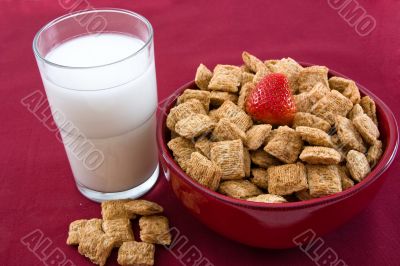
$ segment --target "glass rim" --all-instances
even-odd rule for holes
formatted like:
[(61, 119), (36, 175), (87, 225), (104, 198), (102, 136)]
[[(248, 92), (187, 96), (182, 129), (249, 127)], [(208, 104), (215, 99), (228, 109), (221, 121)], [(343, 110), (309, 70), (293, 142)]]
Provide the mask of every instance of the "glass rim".
[[(99, 9), (81, 10), (65, 14), (52, 20), (44, 25), (35, 35), (33, 42), (33, 50), (36, 58), (39, 59), (45, 63), (51, 65), (55, 67), (69, 69), (86, 69), (99, 68), (117, 64), (126, 60), (132, 58), (143, 51), (152, 42), (154, 33), (152, 26), (148, 19), (141, 15), (135, 12), (128, 10), (124, 9), (112, 8), (101, 8)], [(60, 22), (73, 17), (84, 14), (97, 13), (100, 12), (104, 13), (109, 12), (120, 13), (137, 18), (145, 24), (149, 33), (148, 39), (144, 42), (143, 46), (133, 53), (126, 56), (121, 59), (116, 60), (109, 63), (91, 66), (70, 66), (58, 64), (48, 60), (39, 52), (38, 47), (38, 40), (41, 34), (46, 30)]]

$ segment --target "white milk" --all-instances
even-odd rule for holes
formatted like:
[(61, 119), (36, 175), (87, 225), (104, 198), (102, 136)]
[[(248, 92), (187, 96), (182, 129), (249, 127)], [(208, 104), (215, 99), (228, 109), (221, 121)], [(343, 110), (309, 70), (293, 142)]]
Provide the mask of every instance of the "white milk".
[[(158, 162), (155, 133), (157, 100), (157, 91), (153, 50), (146, 47), (136, 55), (121, 62), (100, 67), (92, 67), (111, 63), (123, 59), (139, 50), (144, 45), (143, 41), (126, 35), (105, 33), (96, 36), (91, 35), (75, 38), (64, 43), (52, 50), (46, 57), (48, 61), (61, 65), (80, 68), (62, 68), (50, 65), (45, 65), (47, 71), (41, 71), (46, 92), (57, 124), (60, 128), (64, 142), (65, 147), (75, 179), (80, 184), (90, 189), (103, 192), (115, 192), (124, 191), (137, 186), (147, 180), (157, 168)], [(86, 144), (98, 150), (105, 156), (99, 167), (93, 170), (87, 168), (95, 168), (96, 162), (89, 163), (93, 159), (84, 156)], [(80, 133), (85, 136), (76, 139)], [(85, 137), (89, 142), (84, 143)], [(54, 115), (60, 111), (60, 115)]]

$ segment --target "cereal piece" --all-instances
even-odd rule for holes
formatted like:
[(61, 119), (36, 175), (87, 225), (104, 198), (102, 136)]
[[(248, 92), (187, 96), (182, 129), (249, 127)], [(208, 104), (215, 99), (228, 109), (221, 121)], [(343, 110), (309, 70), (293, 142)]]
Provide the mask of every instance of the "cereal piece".
[(272, 126), (268, 124), (261, 124), (259, 125), (253, 125), (246, 133), (246, 139), (245, 144), (249, 149), (250, 150), (256, 150), (261, 147), (262, 143), (263, 144), (270, 133), (272, 129)]
[(271, 73), (271, 71), (267, 68), (263, 68), (265, 69), (259, 69), (261, 70), (257, 71), (253, 79), (253, 83), (256, 84), (260, 82), (264, 77)]
[(342, 191), (346, 190), (354, 186), (354, 182), (349, 176), (350, 173), (349, 172), (346, 166), (338, 166), (338, 172), (341, 179)]
[(351, 100), (353, 104), (355, 104), (359, 103), (360, 99), (360, 93), (358, 88), (355, 82), (351, 80), (339, 77), (331, 77), (328, 82), (329, 82), (329, 87), (340, 92), (345, 96)]
[(172, 151), (175, 158), (181, 166), (183, 169), (182, 164), (183, 166), (182, 162), (184, 162), (190, 159), (191, 154), (196, 151), (196, 150), (192, 141), (184, 138), (182, 137), (178, 137), (169, 141), (167, 145), (171, 151)]
[(288, 201), (284, 198), (280, 196), (271, 194), (262, 194), (255, 197), (253, 197), (247, 198), (247, 201), (259, 202), (270, 203), (284, 203)]
[(155, 246), (152, 244), (141, 242), (129, 241), (131, 242), (124, 242), (118, 251), (118, 259), (117, 257), (118, 264), (126, 266), (138, 265), (145, 266), (150, 266), (154, 265), (154, 260)]
[(212, 144), (210, 153), (211, 155), (211, 161), (215, 162), (220, 168), (222, 172), (222, 180), (233, 179), (240, 179), (245, 177), (243, 151), (243, 145), (241, 140), (232, 140), (230, 141), (223, 141), (217, 142)]
[(241, 130), (245, 131), (253, 125), (253, 122), (250, 116), (248, 116), (245, 112), (232, 102), (230, 101), (225, 101), (217, 110), (215, 114), (215, 116), (219, 119), (223, 118), (227, 118), (233, 123), (237, 125)]
[(273, 72), (275, 70), (274, 66), (281, 60), (273, 59), (269, 59), (271, 60), (265, 60), (264, 63), (271, 72)]
[(366, 157), (363, 153), (360, 152), (355, 150), (352, 150), (347, 153), (347, 158), (346, 156), (347, 162), (347, 167), (353, 179), (359, 182), (363, 180), (367, 175), (371, 171), (370, 166)]
[(371, 118), (367, 115), (365, 113), (354, 118), (353, 121), (354, 126), (361, 135), (365, 142), (366, 142), (371, 145), (373, 145), (379, 137), (380, 133), (378, 128)]
[(353, 105), (351, 101), (336, 90), (332, 90), (325, 96), (312, 106), (311, 113), (320, 117), (326, 120), (332, 125), (334, 124), (336, 115), (340, 115), (346, 117), (347, 113), (352, 109)]
[(377, 164), (383, 153), (382, 142), (378, 140), (373, 143), (368, 150), (367, 155), (367, 159), (372, 168), (373, 167)]
[(365, 96), (361, 98), (360, 104), (364, 111), (372, 120), (377, 126), (378, 124), (378, 123), (376, 111), (376, 106), (374, 101), (369, 96)]
[(246, 100), (251, 90), (255, 87), (255, 83), (251, 82), (249, 82), (242, 86), (242, 87), (239, 93), (238, 104), (239, 108), (240, 108), (243, 110), (245, 110), (245, 106)]
[(267, 168), (272, 165), (279, 165), (280, 163), (280, 161), (265, 151), (261, 149), (258, 150), (254, 151), (253, 152), (252, 150), (250, 154), (252, 163), (256, 164), (258, 166), (263, 168)]
[(328, 88), (321, 83), (317, 83), (310, 91), (305, 92), (295, 95), (294, 94), (294, 99), (297, 111), (302, 112), (310, 112), (313, 105), (319, 100), (328, 94), (330, 91)]
[(337, 167), (333, 165), (306, 165), (307, 172), (307, 176), (309, 188), (310, 196), (313, 197), (319, 197), (334, 194), (342, 191), (341, 181)]
[(313, 199), (313, 198), (310, 194), (309, 189), (305, 189), (297, 192), (295, 192), (295, 196), (300, 200), (302, 201), (307, 200)]
[(289, 58), (284, 58), (275, 62), (275, 63), (271, 65), (272, 71), (272, 72), (276, 73), (280, 73), (284, 74), (287, 78), (289, 83), (289, 88), (291, 89), (292, 93), (296, 93), (298, 89), (297, 79), (300, 72), (303, 68), (303, 67), (294, 60), (293, 59), (288, 57)]
[(101, 213), (104, 221), (105, 220), (109, 220), (123, 218), (132, 219), (136, 216), (132, 213), (130, 213), (125, 209), (124, 204), (129, 200), (113, 200), (111, 201), (105, 201), (101, 203)]
[(324, 131), (324, 132), (328, 132), (329, 131), (331, 127), (329, 123), (321, 118), (309, 113), (301, 112), (296, 112), (293, 121), (293, 128), (297, 128), (299, 126), (305, 126), (310, 127), (317, 128)]
[(332, 147), (334, 146), (330, 135), (329, 135), (325, 132), (319, 129), (315, 128), (302, 126), (298, 126), (297, 128), (296, 126), (296, 132), (298, 132), (303, 140), (307, 142), (311, 145), (328, 147)]
[(275, 135), (268, 143), (265, 147), (264, 150), (280, 160), (286, 163), (294, 163), (297, 159), (301, 151), (303, 144), (302, 140), (299, 133), (292, 129), (286, 126), (280, 126), (276, 131)]
[(254, 74), (247, 72), (242, 72), (241, 84), (243, 87), (246, 83), (251, 82), (252, 82), (254, 78)]
[(302, 163), (297, 163), (295, 164), (288, 164), (277, 166), (272, 166), (268, 168), (268, 189), (269, 193), (277, 195), (288, 195), (301, 190), (308, 188), (305, 167)]
[(103, 230), (105, 234), (115, 239), (115, 244), (116, 248), (121, 246), (123, 242), (130, 241), (134, 240), (134, 236), (132, 231), (131, 224), (129, 219), (122, 218), (122, 219), (105, 220), (102, 225)]
[(93, 232), (84, 230), (83, 234), (82, 234), (78, 248), (78, 252), (91, 260), (95, 264), (101, 265), (105, 265), (106, 261), (115, 245), (115, 239), (107, 235), (102, 232)]
[(209, 117), (214, 123), (218, 123), (219, 119), (218, 114), (218, 109), (212, 109), (214, 110), (210, 110), (209, 113)]
[(226, 181), (222, 182), (219, 188), (219, 192), (230, 197), (236, 198), (240, 198), (242, 199), (255, 196), (262, 194), (262, 191), (255, 185), (247, 180), (228, 180), (230, 181)]
[(186, 89), (177, 99), (177, 103), (178, 105), (192, 99), (196, 99), (202, 103), (204, 107), (204, 108), (208, 113), (210, 102), (210, 93), (209, 91), (195, 90), (190, 89)]
[(240, 66), (240, 67), (243, 73), (244, 72), (252, 74), (252, 71), (249, 69), (251, 68), (249, 68), (244, 64)]
[(203, 185), (215, 191), (218, 187), (220, 182), (222, 173), (220, 168), (213, 162), (198, 152), (193, 152), (191, 157), (187, 164), (187, 174), (192, 178), (202, 185)]
[(338, 164), (341, 160), (341, 156), (339, 152), (332, 148), (316, 146), (308, 146), (304, 148), (299, 157), (301, 160), (306, 162), (310, 164), (326, 164), (324, 165)]
[(208, 158), (210, 158), (211, 143), (213, 143), (206, 137), (202, 137), (204, 138), (199, 138), (195, 143), (195, 147), (197, 151), (201, 153)]
[(171, 130), (175, 130), (175, 124), (180, 120), (188, 117), (194, 114), (202, 114), (206, 115), (206, 112), (202, 103), (196, 99), (191, 99), (171, 109), (169, 114), (168, 114), (166, 123), (168, 128)]
[(245, 177), (250, 177), (251, 171), (251, 160), (249, 150), (247, 148), (243, 148), (244, 167)]
[(242, 57), (243, 61), (247, 67), (248, 68), (253, 72), (255, 73), (263, 69), (265, 69), (267, 68), (263, 62), (259, 59), (253, 55), (245, 51), (242, 53)]
[(251, 180), (250, 181), (258, 187), (263, 189), (268, 190), (268, 175), (267, 170), (260, 168), (253, 168), (251, 171), (253, 177), (249, 179)]
[(364, 114), (364, 112), (361, 106), (359, 105), (361, 104), (355, 104), (351, 110), (348, 114), (348, 118), (351, 120), (352, 120), (356, 117), (360, 115)]
[(164, 216), (144, 216), (139, 219), (140, 232), (140, 236), (141, 240), (147, 243), (166, 245), (169, 245), (171, 242), (171, 235), (169, 229), (169, 224), (168, 219)]
[(87, 221), (86, 219), (80, 219), (82, 220), (77, 220), (70, 223), (69, 228), (68, 236), (67, 241), (66, 240), (67, 245), (78, 245), (80, 240), (80, 236), (82, 231), (86, 225)]
[(211, 91), (210, 94), (210, 104), (215, 107), (218, 107), (224, 103), (224, 102), (229, 100), (230, 101), (234, 103), (237, 103), (238, 99), (238, 96), (235, 94), (226, 92), (216, 91)]
[(321, 82), (325, 87), (329, 88), (327, 73), (328, 75), (328, 68), (324, 66), (311, 66), (309, 67), (304, 68), (299, 72), (297, 81), (299, 85), (298, 87), (300, 92), (304, 92), (309, 91), (318, 83)]
[(205, 65), (201, 64), (200, 64), (196, 71), (195, 80), (196, 85), (202, 90), (207, 90), (208, 88), (209, 83), (213, 75), (213, 74)]
[(267, 145), (270, 141), (271, 140), (274, 138), (277, 132), (277, 129), (272, 129), (270, 133), (266, 138), (264, 142), (264, 145)]
[(221, 118), (215, 127), (213, 131), (211, 136), (211, 140), (215, 141), (232, 140), (239, 139), (243, 141), (243, 143), (246, 139), (246, 133), (239, 128), (236, 124), (230, 122), (230, 120), (226, 118)]
[(229, 65), (219, 65), (214, 68), (214, 72), (213, 76), (210, 81), (208, 88), (210, 90), (223, 91), (235, 93), (238, 92), (238, 88), (241, 83), (241, 75), (242, 71), (241, 71), (240, 67)]
[(143, 216), (148, 215), (152, 215), (157, 214), (163, 212), (163, 207), (158, 204), (154, 202), (140, 199), (136, 199), (138, 200), (130, 200), (124, 204), (125, 209), (129, 212), (137, 215), (141, 215)]
[(175, 127), (175, 131), (180, 135), (183, 137), (190, 139), (201, 135), (206, 133), (210, 131), (215, 127), (215, 123), (206, 115), (202, 114), (193, 114), (186, 118), (180, 120), (176, 123)]
[(354, 149), (364, 153), (365, 151), (366, 153), (366, 148), (362, 139), (360, 135), (355, 128), (353, 124), (350, 120), (346, 118), (341, 116), (337, 116), (335, 125), (337, 132), (339, 138), (344, 147), (348, 149)]

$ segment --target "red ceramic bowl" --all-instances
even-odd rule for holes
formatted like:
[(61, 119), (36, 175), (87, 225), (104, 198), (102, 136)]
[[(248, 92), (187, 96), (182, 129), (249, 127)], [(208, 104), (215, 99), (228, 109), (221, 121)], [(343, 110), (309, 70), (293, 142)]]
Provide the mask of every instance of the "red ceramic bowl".
[[(228, 197), (213, 191), (192, 180), (179, 166), (174, 160), (167, 146), (170, 136), (170, 132), (166, 126), (166, 117), (170, 109), (174, 106), (176, 97), (187, 88), (196, 88), (195, 82), (189, 82), (177, 90), (175, 94), (164, 102), (158, 119), (157, 138), (161, 162), (165, 175), (169, 180), (173, 191), (177, 197), (190, 212), (203, 223), (216, 232), (230, 239), (255, 247), (283, 249), (295, 246), (293, 239), (300, 234), (310, 229), (320, 236), (340, 226), (365, 208), (374, 197), (382, 185), (387, 176), (386, 171), (394, 159), (398, 145), (398, 130), (396, 121), (390, 109), (378, 98), (364, 87), (358, 84), (359, 89), (363, 95), (368, 95), (375, 100), (379, 122), (379, 127), (385, 151), (381, 159), (369, 175), (361, 182), (347, 190), (333, 195), (301, 202), (281, 203), (270, 204), (245, 201)], [(330, 75), (345, 77), (331, 70)]]

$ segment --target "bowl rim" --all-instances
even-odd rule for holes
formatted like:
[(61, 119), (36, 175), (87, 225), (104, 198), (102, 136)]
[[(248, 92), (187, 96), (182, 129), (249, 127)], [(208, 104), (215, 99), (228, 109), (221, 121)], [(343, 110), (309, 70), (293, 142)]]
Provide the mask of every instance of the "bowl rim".
[[(366, 188), (378, 179), (388, 168), (392, 163), (395, 157), (399, 143), (399, 138), (397, 122), (392, 112), (386, 104), (373, 93), (357, 82), (355, 82), (362, 93), (371, 97), (383, 112), (379, 113), (382, 119), (384, 115), (388, 123), (388, 127), (386, 147), (381, 158), (372, 171), (361, 182), (346, 190), (338, 193), (322, 197), (304, 201), (281, 203), (273, 203), (255, 202), (229, 197), (212, 190), (198, 183), (188, 176), (174, 160), (167, 146), (164, 137), (164, 131), (167, 129), (166, 124), (167, 111), (171, 109), (177, 98), (186, 88), (195, 86), (194, 80), (186, 83), (169, 96), (160, 102), (158, 109), (160, 112), (157, 120), (157, 141), (160, 155), (168, 165), (168, 169), (171, 170), (183, 180), (194, 188), (216, 199), (231, 205), (253, 209), (267, 210), (265, 209), (276, 210), (300, 209), (322, 205), (328, 205), (341, 200), (348, 198)], [(329, 69), (329, 75), (351, 79), (346, 76), (334, 70)], [(311, 66), (316, 65), (306, 62), (298, 62), (303, 66)]]

